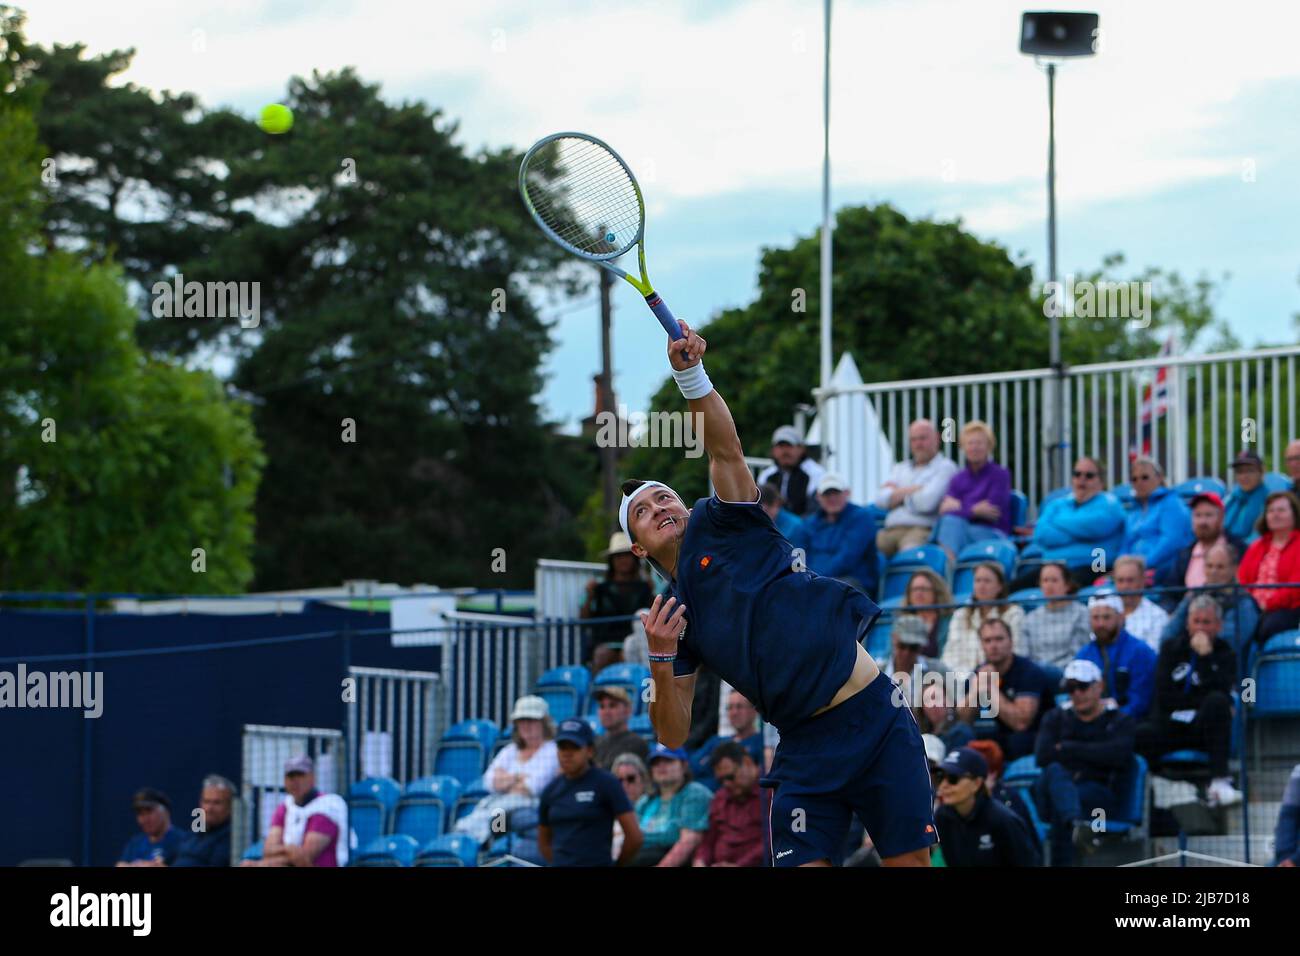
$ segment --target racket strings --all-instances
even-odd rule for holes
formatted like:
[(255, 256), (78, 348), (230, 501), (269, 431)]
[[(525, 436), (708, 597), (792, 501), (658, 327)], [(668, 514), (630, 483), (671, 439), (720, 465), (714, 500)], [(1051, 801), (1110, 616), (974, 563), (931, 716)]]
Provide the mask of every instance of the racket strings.
[(633, 180), (620, 162), (604, 149), (587, 140), (556, 140), (533, 156), (526, 180), (528, 197), (538, 216), (565, 244), (584, 255), (607, 255), (628, 248), (639, 235), (642, 221), (642, 209)]

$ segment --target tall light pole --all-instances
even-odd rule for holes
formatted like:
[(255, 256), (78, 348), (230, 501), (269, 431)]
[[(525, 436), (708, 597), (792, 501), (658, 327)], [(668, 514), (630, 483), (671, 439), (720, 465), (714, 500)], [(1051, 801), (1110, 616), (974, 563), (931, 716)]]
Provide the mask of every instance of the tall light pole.
[[(824, 389), (829, 387), (832, 374), (832, 291), (831, 287), (832, 267), (832, 225), (830, 199), (830, 166), (829, 143), (830, 111), (830, 65), (832, 0), (824, 0), (824, 67), (823, 90), (823, 159), (820, 300), (821, 343), (820, 352), (820, 385)], [(823, 446), (827, 434), (823, 428)]]

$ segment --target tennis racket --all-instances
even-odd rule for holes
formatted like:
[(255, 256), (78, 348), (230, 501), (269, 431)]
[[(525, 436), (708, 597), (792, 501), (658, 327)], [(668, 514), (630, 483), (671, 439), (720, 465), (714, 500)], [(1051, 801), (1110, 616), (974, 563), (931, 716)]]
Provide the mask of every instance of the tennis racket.
[[(590, 135), (565, 131), (542, 138), (527, 151), (521, 163), (519, 178), (520, 193), (532, 217), (549, 238), (577, 257), (597, 264), (636, 287), (673, 341), (684, 337), (677, 320), (650, 283), (646, 269), (644, 245), (645, 208), (641, 190), (629, 167), (607, 144)], [(639, 279), (615, 266), (611, 261), (625, 255), (635, 244), (638, 250)]]

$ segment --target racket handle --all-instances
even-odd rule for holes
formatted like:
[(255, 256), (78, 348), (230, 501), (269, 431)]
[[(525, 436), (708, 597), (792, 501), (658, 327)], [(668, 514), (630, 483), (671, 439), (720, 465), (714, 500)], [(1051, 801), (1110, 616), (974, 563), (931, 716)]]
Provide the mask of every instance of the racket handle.
[(679, 324), (668, 307), (657, 293), (652, 293), (645, 297), (648, 306), (658, 319), (671, 339), (675, 341), (684, 338)]

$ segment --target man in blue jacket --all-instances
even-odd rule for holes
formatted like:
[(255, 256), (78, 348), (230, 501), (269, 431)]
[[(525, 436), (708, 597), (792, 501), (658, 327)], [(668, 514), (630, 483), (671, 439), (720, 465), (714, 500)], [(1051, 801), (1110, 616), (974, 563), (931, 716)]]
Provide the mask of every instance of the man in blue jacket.
[(1224, 528), (1226, 532), (1248, 543), (1256, 536), (1255, 525), (1264, 508), (1269, 491), (1263, 481), (1263, 460), (1254, 451), (1244, 450), (1236, 455), (1231, 464), (1234, 485), (1225, 502)]
[[(1109, 568), (1112, 561), (1121, 554), (1124, 529), (1124, 509), (1116, 497), (1104, 491), (1100, 465), (1093, 459), (1084, 456), (1075, 463), (1072, 473), (1071, 493), (1051, 500), (1042, 507), (1034, 528), (1033, 541), (1023, 552), (1026, 557), (1043, 555), (1065, 561), (1077, 586), (1086, 585)], [(1012, 590), (1037, 585), (1035, 570), (1031, 576), (1022, 576), (1013, 583)]]
[(1190, 512), (1177, 493), (1164, 485), (1164, 472), (1156, 462), (1147, 458), (1138, 458), (1132, 465), (1131, 478), (1136, 506), (1126, 515), (1124, 540), (1121, 549), (1124, 554), (1137, 554), (1144, 558), (1147, 567), (1153, 574), (1152, 584), (1163, 585), (1168, 578), (1179, 552), (1194, 542)]
[(822, 477), (817, 486), (817, 498), (821, 511), (807, 518), (788, 538), (793, 547), (804, 549), (808, 569), (823, 576), (834, 578), (873, 595), (878, 582), (878, 568), (875, 538), (875, 523), (868, 509), (849, 502), (848, 482), (837, 473), (829, 473)]
[(1076, 659), (1089, 660), (1098, 665), (1104, 679), (1104, 700), (1114, 700), (1119, 709), (1137, 720), (1145, 717), (1151, 705), (1157, 656), (1154, 650), (1123, 628), (1123, 603), (1116, 593), (1093, 595), (1088, 601), (1092, 638), (1076, 655)]

